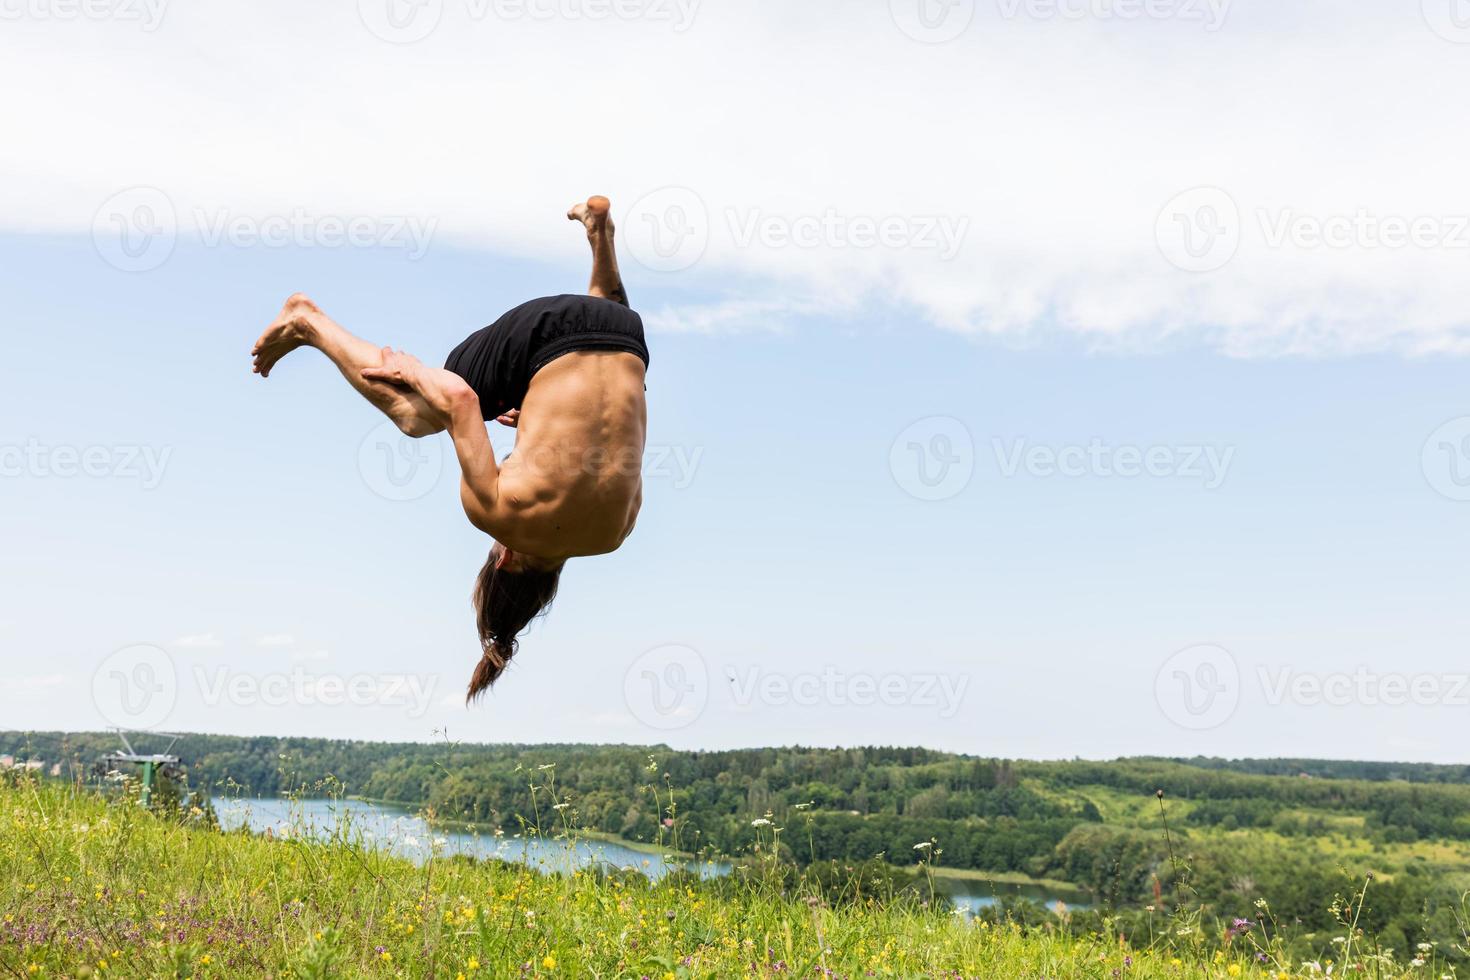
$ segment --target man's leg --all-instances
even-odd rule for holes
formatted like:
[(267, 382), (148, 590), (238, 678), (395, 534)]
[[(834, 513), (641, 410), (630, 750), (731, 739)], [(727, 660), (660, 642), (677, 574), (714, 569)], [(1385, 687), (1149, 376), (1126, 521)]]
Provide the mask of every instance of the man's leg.
[(280, 315), (264, 332), (253, 349), (254, 371), (266, 378), (280, 358), (302, 346), (315, 347), (333, 361), (349, 384), (397, 424), (404, 433), (417, 438), (444, 430), (427, 404), (417, 392), (380, 382), (368, 381), (360, 376), (364, 368), (381, 366), (383, 354), (379, 348), (352, 335), (325, 314), (304, 294), (296, 294), (288, 299)]
[(590, 295), (629, 305), (628, 298), (619, 273), (614, 245), (614, 226), (609, 214), (610, 203), (607, 197), (593, 195), (587, 202), (575, 205), (568, 212), (568, 219), (579, 221), (585, 226), (593, 255), (592, 273), (588, 291)]

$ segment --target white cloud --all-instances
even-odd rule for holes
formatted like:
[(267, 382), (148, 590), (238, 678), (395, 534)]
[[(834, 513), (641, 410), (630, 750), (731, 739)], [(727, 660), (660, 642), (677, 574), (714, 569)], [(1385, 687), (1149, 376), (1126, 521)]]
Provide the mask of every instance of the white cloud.
[[(0, 83), (25, 95), (0, 104), (0, 125), (26, 136), (0, 148), (0, 228), (87, 233), (103, 200), (136, 183), (164, 189), (187, 237), (222, 217), (415, 215), (435, 220), (433, 242), (580, 261), (584, 246), (558, 218), (572, 198), (596, 190), (616, 197), (630, 286), (691, 284), (717, 301), (654, 314), (663, 329), (729, 330), (793, 311), (864, 310), (1017, 341), (1056, 336), (1091, 346), (1141, 347), (1204, 342), (1234, 354), (1466, 351), (1470, 346), (1470, 232), (1456, 233), (1470, 135), (1455, 117), (1453, 95), (1470, 83), (1470, 58), (1430, 28), (1420, 3), (1340, 5), (1320, 0), (1173, 4), (1227, 15), (1217, 31), (1195, 20), (1028, 14), (1024, 0), (981, 0), (974, 23), (947, 45), (917, 44), (897, 27), (886, 3), (651, 4), (675, 19), (536, 19), (484, 0), (444, 0), (439, 28), (417, 44), (388, 45), (365, 28), (380, 0), (321, 6), (265, 2), (170, 6), (153, 33), (132, 24), (26, 17), (9, 23), (0, 45)], [(1154, 232), (1162, 210), (1182, 190), (1221, 187), (1239, 211), (1240, 248), (1223, 269), (1189, 274), (1166, 262)], [(1463, 245), (1380, 247), (1355, 230), (1345, 248), (1269, 244), (1284, 215), (1295, 232), (1362, 214), (1378, 219), (1427, 219)], [(632, 207), (648, 192), (687, 187), (698, 204), (692, 229), (704, 239), (677, 273), (638, 268), (656, 226)], [(865, 244), (887, 221), (893, 248)], [(1063, 11), (1114, 10), (1109, 4), (1072, 2)], [(1452, 0), (1422, 0), (1441, 32), (1438, 7)]]
[(259, 637), (256, 642), (257, 646), (270, 648), (291, 646), (295, 644), (295, 637), (290, 634), (269, 634)]
[(223, 641), (212, 632), (209, 633), (186, 635), (173, 640), (172, 646), (181, 648), (198, 649), (217, 648), (223, 646)]

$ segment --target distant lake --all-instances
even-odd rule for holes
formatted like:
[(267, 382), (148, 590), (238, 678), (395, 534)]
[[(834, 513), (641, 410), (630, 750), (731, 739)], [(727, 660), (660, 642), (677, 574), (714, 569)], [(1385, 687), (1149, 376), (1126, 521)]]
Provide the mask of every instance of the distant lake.
[[(284, 836), (326, 836), (345, 823), (351, 837), (368, 846), (421, 862), (434, 853), (440, 856), (461, 855), (525, 864), (545, 872), (566, 872), (595, 865), (620, 869), (634, 869), (657, 881), (673, 868), (686, 867), (707, 878), (730, 873), (729, 863), (668, 860), (660, 853), (642, 851), (614, 842), (595, 840), (569, 841), (480, 833), (430, 826), (423, 818), (406, 808), (354, 800), (254, 798), (214, 797), (212, 801), (223, 827)], [(946, 878), (936, 882), (961, 911), (971, 914), (1008, 897), (1030, 899), (1052, 907), (1061, 900), (1074, 909), (1087, 907), (1087, 895), (1080, 891), (1061, 894), (1033, 885)]]

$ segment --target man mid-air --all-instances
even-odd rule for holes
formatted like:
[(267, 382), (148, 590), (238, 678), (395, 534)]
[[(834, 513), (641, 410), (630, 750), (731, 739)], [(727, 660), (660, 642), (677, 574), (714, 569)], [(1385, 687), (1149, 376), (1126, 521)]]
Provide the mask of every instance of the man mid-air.
[[(448, 430), (462, 469), (461, 499), (469, 521), (496, 540), (476, 583), (473, 599), (483, 654), (469, 685), (468, 702), (497, 680), (516, 651), (518, 634), (552, 602), (566, 559), (614, 552), (632, 531), (642, 500), (641, 468), (646, 432), (645, 374), (649, 359), (641, 318), (630, 309), (617, 266), (608, 198), (594, 197), (573, 207), (567, 217), (584, 223), (594, 256), (588, 295), (561, 295), (526, 302), (470, 336), (450, 353), (443, 369), (429, 368), (410, 354), (377, 347), (350, 334), (301, 293), (293, 295), (253, 347), (254, 371), (267, 378), (279, 359), (299, 347), (314, 347), (331, 359), (349, 383), (408, 435), (417, 438)], [(513, 453), (498, 465), (485, 424), (490, 418), (517, 429)]]

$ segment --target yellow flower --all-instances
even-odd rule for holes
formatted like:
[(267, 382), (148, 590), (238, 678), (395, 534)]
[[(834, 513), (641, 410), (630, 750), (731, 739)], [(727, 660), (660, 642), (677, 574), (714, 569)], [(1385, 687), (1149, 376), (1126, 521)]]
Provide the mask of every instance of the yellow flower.
[(467, 969), (472, 972), (480, 970), (480, 963), (477, 958), (471, 957), (467, 964)]
[(1241, 973), (1241, 967), (1237, 964), (1231, 963), (1227, 969), (1227, 974), (1232, 977), (1238, 977)]
[(199, 960), (200, 964), (207, 966), (212, 963), (212, 956), (209, 954), (203, 954)]
[(542, 964), (543, 968), (547, 970), (553, 970), (556, 968), (557, 962), (554, 956), (548, 953), (543, 959)]
[(384, 949), (379, 956), (380, 960), (386, 963), (391, 963), (393, 958), (391, 953)]
[(30, 963), (27, 968), (27, 973), (33, 975), (39, 973), (41, 968), (37, 963)]

